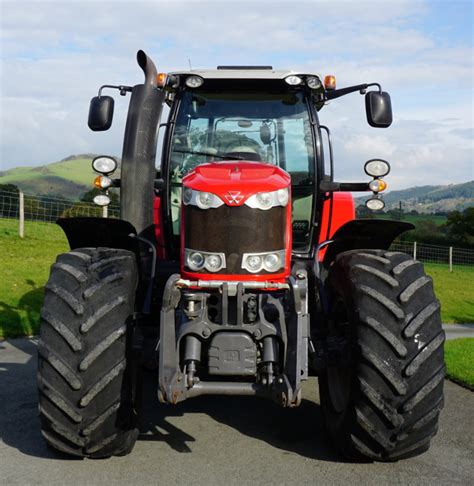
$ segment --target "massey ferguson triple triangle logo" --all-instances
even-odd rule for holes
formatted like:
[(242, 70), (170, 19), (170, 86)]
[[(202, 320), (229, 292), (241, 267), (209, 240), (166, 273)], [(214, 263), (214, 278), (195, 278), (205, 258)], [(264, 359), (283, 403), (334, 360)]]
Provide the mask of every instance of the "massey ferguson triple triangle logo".
[(225, 195), (225, 197), (229, 204), (238, 204), (243, 200), (244, 196), (242, 196), (240, 191), (228, 191), (228, 195)]

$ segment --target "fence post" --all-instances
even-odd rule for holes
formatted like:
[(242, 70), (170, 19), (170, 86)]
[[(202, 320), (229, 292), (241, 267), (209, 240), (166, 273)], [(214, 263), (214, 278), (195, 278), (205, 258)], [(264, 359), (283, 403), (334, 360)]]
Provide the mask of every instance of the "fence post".
[(21, 191), (19, 191), (19, 234), (20, 238), (24, 238), (24, 193)]
[(416, 260), (417, 256), (417, 242), (415, 241), (413, 245), (413, 259)]
[(453, 262), (453, 247), (449, 247), (449, 271), (452, 272), (453, 270), (452, 266)]
[(102, 209), (102, 216), (103, 218), (107, 218), (108, 216), (108, 206), (103, 206)]

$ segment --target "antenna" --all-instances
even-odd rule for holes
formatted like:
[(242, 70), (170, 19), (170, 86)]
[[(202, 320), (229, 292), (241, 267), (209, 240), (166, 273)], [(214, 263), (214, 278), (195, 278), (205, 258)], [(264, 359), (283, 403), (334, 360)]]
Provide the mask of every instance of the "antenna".
[(190, 58), (188, 58), (189, 69), (192, 70), (192, 67)]

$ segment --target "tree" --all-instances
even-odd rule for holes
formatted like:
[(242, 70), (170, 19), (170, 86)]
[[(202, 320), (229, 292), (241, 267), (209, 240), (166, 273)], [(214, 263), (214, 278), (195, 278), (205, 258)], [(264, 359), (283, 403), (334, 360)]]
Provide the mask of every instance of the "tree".
[(461, 212), (459, 211), (454, 211), (448, 214), (445, 226), (448, 236), (453, 242), (455, 244), (466, 247), (474, 247), (474, 207), (468, 207)]

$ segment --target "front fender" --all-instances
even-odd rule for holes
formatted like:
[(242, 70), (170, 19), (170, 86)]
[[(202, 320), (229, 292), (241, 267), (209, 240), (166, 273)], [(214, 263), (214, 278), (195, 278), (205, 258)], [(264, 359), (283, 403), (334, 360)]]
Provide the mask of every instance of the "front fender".
[(324, 256), (323, 265), (327, 268), (339, 253), (346, 251), (357, 249), (388, 249), (394, 240), (401, 234), (416, 227), (413, 224), (399, 221), (374, 219), (359, 219), (347, 222), (337, 230), (331, 239), (333, 241), (328, 246)]
[(105, 247), (121, 249), (126, 249), (132, 251), (136, 251), (136, 244), (130, 236), (138, 234), (132, 224), (125, 220), (90, 217), (74, 217), (72, 218), (61, 218), (57, 220), (57, 224), (62, 228), (68, 240), (71, 249), (90, 247)]

